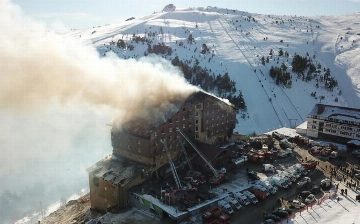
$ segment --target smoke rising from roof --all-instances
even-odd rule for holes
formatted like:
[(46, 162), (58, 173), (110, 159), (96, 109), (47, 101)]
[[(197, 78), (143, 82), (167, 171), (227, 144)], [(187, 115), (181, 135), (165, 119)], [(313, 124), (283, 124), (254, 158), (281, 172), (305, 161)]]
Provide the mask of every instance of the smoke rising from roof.
[(41, 25), (24, 17), (13, 5), (7, 4), (1, 11), (1, 21), (7, 21), (0, 24), (2, 39), (0, 43), (0, 68), (2, 72), (0, 88), (0, 107), (14, 109), (18, 111), (33, 109), (42, 109), (51, 101), (55, 99), (64, 104), (68, 103), (85, 102), (91, 105), (100, 106), (108, 106), (117, 112), (121, 120), (134, 118), (136, 116), (153, 119), (155, 115), (172, 102), (182, 100), (197, 89), (188, 84), (178, 69), (174, 68), (168, 61), (155, 57), (144, 58), (139, 60), (121, 60), (115, 54), (111, 54), (104, 58), (100, 58), (95, 48), (73, 39), (47, 32), (37, 32), (42, 29)]
[[(4, 184), (0, 189), (0, 194), (8, 189), (22, 195), (21, 191), (28, 187), (36, 189), (33, 185), (38, 184), (44, 188), (34, 200), (54, 200), (55, 196), (64, 197), (80, 189), (72, 189), (87, 183), (86, 168), (106, 154), (111, 154), (110, 139), (110, 131), (104, 124), (112, 118), (118, 126), (129, 120), (139, 118), (151, 120), (161, 119), (173, 111), (176, 104), (198, 89), (186, 82), (180, 71), (165, 60), (154, 56), (140, 59), (121, 60), (113, 53), (101, 59), (95, 48), (86, 43), (50, 32), (43, 32), (46, 27), (22, 14), (21, 9), (7, 0), (0, 0), (0, 72), (0, 124), (3, 128), (0, 134), (0, 148), (2, 155), (0, 159), (0, 179)], [(25, 201), (21, 206), (13, 205), (16, 209), (26, 208)], [(12, 208), (3, 209), (0, 202), (0, 210), (7, 211)], [(21, 213), (17, 210), (12, 214)], [(35, 209), (30, 204), (29, 209)], [(6, 220), (5, 214), (0, 214)], [(25, 195), (31, 195), (30, 191)]]

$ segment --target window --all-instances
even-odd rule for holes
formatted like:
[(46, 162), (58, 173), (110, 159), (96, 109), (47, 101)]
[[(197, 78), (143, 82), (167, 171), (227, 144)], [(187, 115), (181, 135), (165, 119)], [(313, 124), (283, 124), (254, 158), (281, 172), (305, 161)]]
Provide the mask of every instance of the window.
[(131, 150), (131, 146), (129, 144), (128, 146), (128, 150)]
[(185, 124), (184, 125), (183, 123), (182, 128), (185, 128)]
[(195, 122), (195, 124), (198, 124), (199, 123), (197, 119)]
[(195, 137), (197, 139), (199, 139), (199, 135), (197, 133)]
[(169, 128), (169, 133), (173, 132), (172, 131), (172, 128)]
[(198, 110), (197, 112), (196, 110), (195, 116), (197, 117), (199, 114)]
[(195, 127), (195, 132), (198, 132), (198, 126)]
[(154, 136), (157, 137), (157, 132), (154, 132)]
[(141, 148), (138, 148), (138, 153), (141, 153)]
[(314, 120), (313, 119), (313, 124), (316, 124), (318, 122)]
[(137, 140), (137, 144), (140, 145), (140, 140)]
[(169, 124), (172, 124), (172, 119), (170, 117), (169, 121)]
[(183, 116), (183, 120), (185, 120), (185, 116)]
[(179, 122), (178, 118), (176, 118), (176, 122)]

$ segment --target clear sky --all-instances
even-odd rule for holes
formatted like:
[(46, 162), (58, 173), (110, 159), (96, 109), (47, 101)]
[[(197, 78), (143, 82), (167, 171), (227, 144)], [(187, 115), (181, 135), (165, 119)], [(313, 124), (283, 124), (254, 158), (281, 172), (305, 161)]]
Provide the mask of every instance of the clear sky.
[(58, 28), (62, 26), (69, 28), (86, 28), (119, 22), (131, 17), (139, 18), (150, 14), (156, 11), (161, 11), (165, 5), (172, 3), (178, 8), (215, 6), (223, 8), (234, 9), (256, 13), (267, 14), (308, 16), (321, 15), (335, 15), (360, 12), (360, 0), (170, 0), (105, 0), (101, 1), (97, 0), (13, 0), (13, 2), (20, 6), (25, 14), (37, 20), (44, 21), (49, 28)]

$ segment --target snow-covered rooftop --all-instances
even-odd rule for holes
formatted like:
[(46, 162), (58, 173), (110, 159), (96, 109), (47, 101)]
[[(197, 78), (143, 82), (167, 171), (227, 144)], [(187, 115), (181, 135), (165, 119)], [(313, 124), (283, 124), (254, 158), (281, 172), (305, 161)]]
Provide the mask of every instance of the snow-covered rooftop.
[(354, 108), (336, 106), (330, 105), (320, 104), (316, 104), (312, 110), (309, 114), (311, 116), (318, 116), (331, 119), (337, 119), (345, 121), (354, 122), (360, 122), (360, 109)]

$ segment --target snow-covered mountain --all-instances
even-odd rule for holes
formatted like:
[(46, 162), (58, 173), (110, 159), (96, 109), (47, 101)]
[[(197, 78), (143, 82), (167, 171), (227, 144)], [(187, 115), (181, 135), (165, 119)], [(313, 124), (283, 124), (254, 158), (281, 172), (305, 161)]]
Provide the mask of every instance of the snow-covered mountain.
[[(354, 107), (360, 107), (359, 92), (360, 31), (359, 14), (336, 16), (308, 17), (265, 15), (256, 14), (234, 10), (207, 7), (194, 9), (178, 9), (174, 11), (162, 12), (125, 22), (86, 30), (76, 30), (66, 34), (71, 36), (89, 41), (98, 48), (100, 54), (105, 55), (111, 52), (116, 54), (121, 58), (140, 58), (148, 53), (147, 42), (135, 41), (135, 37), (146, 37), (153, 44), (164, 44), (172, 49), (172, 53), (160, 55), (168, 60), (172, 60), (176, 57), (191, 64), (198, 63), (200, 67), (207, 69), (214, 77), (228, 73), (231, 79), (236, 82), (236, 89), (241, 91), (244, 97), (247, 108), (246, 112), (239, 113), (236, 131), (247, 134), (252, 132), (261, 133), (281, 127), (293, 127), (305, 121), (308, 113), (317, 102)], [(306, 57), (316, 66), (319, 71), (318, 76), (310, 81), (303, 81), (302, 77), (291, 71), (294, 54)], [(291, 77), (290, 82), (292, 86), (281, 84), (277, 85), (276, 80), (270, 77), (269, 71), (272, 66), (280, 67), (284, 62)], [(325, 69), (329, 69), (332, 77), (337, 81), (338, 85), (331, 91), (324, 89), (325, 82), (318, 81), (318, 88), (316, 79), (325, 74)], [(209, 53), (201, 54), (201, 50), (204, 43), (209, 49)], [(125, 48), (117, 47), (118, 40), (124, 40)], [(279, 50), (286, 52), (288, 56), (279, 56)], [(191, 33), (194, 41), (190, 43), (188, 39)], [(270, 61), (262, 64), (262, 57)], [(216, 90), (209, 90), (218, 94)], [(269, 55), (272, 50), (273, 56)]]
[[(115, 24), (83, 30), (74, 30), (61, 35), (85, 41), (90, 45), (95, 46), (101, 56), (114, 56), (126, 59), (139, 59), (149, 53), (148, 41), (153, 52), (157, 45), (165, 53), (158, 56), (170, 61), (177, 58), (191, 67), (197, 65), (213, 77), (228, 75), (235, 82), (236, 92), (241, 91), (248, 109), (239, 112), (236, 131), (246, 134), (254, 132), (263, 133), (281, 127), (292, 127), (303, 122), (314, 105), (319, 102), (360, 108), (360, 31), (359, 14), (336, 16), (311, 17), (263, 15), (213, 7), (190, 9), (179, 9), (174, 6), (168, 6), (161, 12)], [(16, 148), (18, 153), (8, 152), (12, 159), (22, 161), (4, 171), (12, 175), (0, 176), (0, 180), (5, 184), (1, 190), (12, 189), (0, 198), (6, 207), (16, 206), (21, 202), (24, 207), (39, 207), (43, 205), (34, 206), (32, 201), (41, 201), (45, 207), (57, 199), (69, 197), (69, 192), (77, 192), (87, 185), (87, 175), (85, 169), (105, 155), (111, 153), (109, 128), (104, 125), (111, 116), (88, 108), (84, 112), (83, 108), (61, 111), (57, 106), (35, 116), (27, 115), (20, 119), (8, 111), (0, 111), (2, 115), (0, 121), (10, 135), (3, 139), (3, 147)], [(308, 68), (302, 76), (292, 72), (292, 63), (295, 53), (311, 61), (319, 72), (313, 73), (306, 82)], [(290, 73), (291, 79), (286, 81), (286, 85), (279, 83), (269, 75), (270, 67), (281, 67), (283, 63), (287, 67), (286, 72)], [(328, 68), (337, 85), (331, 92), (325, 88), (326, 82), (323, 78)], [(197, 85), (204, 82), (202, 77), (193, 75), (190, 82)], [(223, 97), (227, 97), (227, 93), (220, 93), (216, 87), (207, 90)], [(17, 133), (14, 143), (8, 140), (14, 136), (9, 133)], [(33, 192), (39, 193), (32, 198), (27, 197)], [(27, 151), (31, 151), (31, 155), (23, 159)], [(15, 202), (13, 198), (24, 198)], [(281, 49), (284, 55), (278, 56)], [(30, 148), (32, 142), (38, 143)], [(23, 183), (18, 186), (19, 178)], [(22, 48), (18, 52), (26, 53)], [(3, 209), (3, 214), (10, 213)], [(50, 48), (51, 44), (42, 46)], [(15, 220), (15, 214), (10, 219)], [(61, 59), (68, 60), (67, 56)], [(89, 64), (90, 70), (94, 68)]]

